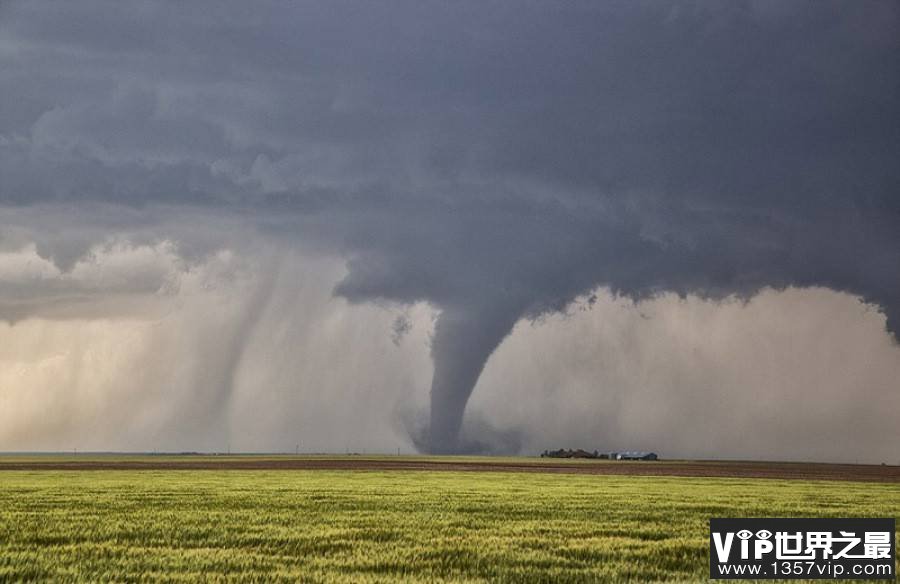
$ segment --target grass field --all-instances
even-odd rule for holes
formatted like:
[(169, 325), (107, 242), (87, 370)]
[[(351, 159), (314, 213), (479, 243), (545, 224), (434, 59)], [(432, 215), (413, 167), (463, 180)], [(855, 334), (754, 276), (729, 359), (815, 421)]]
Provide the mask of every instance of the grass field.
[(900, 487), (896, 484), (755, 479), (607, 476), (495, 472), (367, 471), (281, 471), (205, 470), (3, 471), (0, 475), (0, 581), (115, 581), (176, 580), (410, 582), (456, 581), (523, 582), (582, 582), (628, 580), (708, 580), (707, 519), (712, 516), (847, 516), (900, 517)]

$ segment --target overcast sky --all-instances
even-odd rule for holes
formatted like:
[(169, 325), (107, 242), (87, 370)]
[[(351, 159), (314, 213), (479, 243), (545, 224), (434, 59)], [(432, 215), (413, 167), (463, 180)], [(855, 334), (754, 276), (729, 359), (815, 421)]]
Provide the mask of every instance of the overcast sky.
[(547, 448), (648, 449), (672, 456), (786, 458), (900, 463), (900, 164), (900, 5), (893, 0), (698, 2), (95, 2), (1, 2), (0, 12), (0, 450), (31, 449), (318, 450), (534, 453)]

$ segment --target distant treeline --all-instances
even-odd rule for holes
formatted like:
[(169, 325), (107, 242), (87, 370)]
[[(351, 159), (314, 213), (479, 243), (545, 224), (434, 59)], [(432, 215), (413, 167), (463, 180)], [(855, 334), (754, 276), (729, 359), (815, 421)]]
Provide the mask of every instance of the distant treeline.
[(572, 458), (595, 459), (620, 460), (658, 460), (658, 454), (651, 452), (599, 452), (596, 450), (589, 452), (582, 449), (560, 449), (558, 450), (546, 450), (542, 452), (541, 457), (548, 458)]

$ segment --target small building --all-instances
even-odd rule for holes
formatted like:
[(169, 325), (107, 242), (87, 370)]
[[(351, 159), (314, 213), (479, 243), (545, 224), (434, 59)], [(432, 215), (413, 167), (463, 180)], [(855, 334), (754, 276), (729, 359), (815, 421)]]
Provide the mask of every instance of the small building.
[(653, 461), (658, 460), (658, 456), (655, 452), (633, 451), (627, 451), (625, 452), (611, 453), (609, 458), (616, 460), (640, 460)]

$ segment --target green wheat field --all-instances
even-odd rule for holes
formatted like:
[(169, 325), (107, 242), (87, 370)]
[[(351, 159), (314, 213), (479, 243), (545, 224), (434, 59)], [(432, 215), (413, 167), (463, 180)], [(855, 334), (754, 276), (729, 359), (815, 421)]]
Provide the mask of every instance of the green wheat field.
[(401, 582), (505, 582), (708, 581), (708, 518), (736, 516), (821, 516), (900, 517), (899, 485), (844, 482), (602, 476), (500, 472), (354, 471), (226, 471), (148, 470), (144, 471), (5, 471), (0, 474), (0, 581), (121, 582), (164, 581)]

